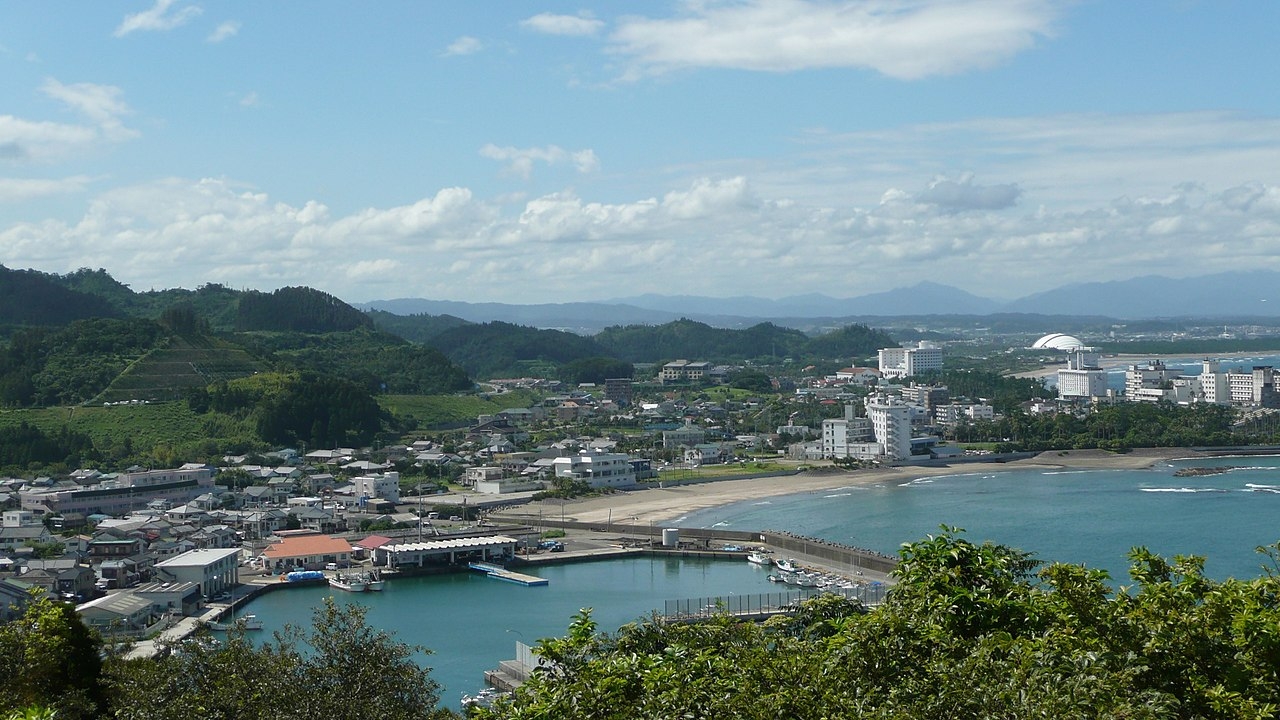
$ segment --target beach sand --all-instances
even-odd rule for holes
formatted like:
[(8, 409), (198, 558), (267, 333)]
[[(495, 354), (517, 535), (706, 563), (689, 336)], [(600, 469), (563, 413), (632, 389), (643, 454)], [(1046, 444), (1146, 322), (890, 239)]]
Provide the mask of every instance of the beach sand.
[(1097, 450), (1050, 451), (1029, 459), (1006, 462), (969, 462), (927, 467), (908, 466), (873, 470), (845, 471), (832, 467), (811, 470), (788, 476), (687, 483), (665, 488), (619, 492), (598, 497), (564, 502), (557, 500), (534, 502), (503, 513), (507, 517), (519, 515), (600, 523), (611, 522), (618, 525), (658, 525), (671, 522), (692, 512), (737, 502), (859, 485), (906, 481), (917, 478), (963, 473), (1029, 469), (1137, 469), (1163, 460), (1201, 456), (1192, 449), (1142, 449), (1120, 454)]

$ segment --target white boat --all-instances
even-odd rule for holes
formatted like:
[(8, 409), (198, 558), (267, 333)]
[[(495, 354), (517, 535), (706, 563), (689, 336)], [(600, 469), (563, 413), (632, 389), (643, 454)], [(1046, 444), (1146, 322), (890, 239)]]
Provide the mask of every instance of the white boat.
[(751, 551), (747, 556), (747, 562), (756, 565), (768, 566), (772, 564), (771, 558), (765, 553), (758, 551)]
[(216, 631), (227, 631), (239, 626), (242, 626), (245, 631), (259, 631), (265, 628), (263, 621), (252, 614), (248, 614), (237, 619), (233, 618), (230, 622), (211, 622), (207, 623), (209, 628)]
[(507, 697), (510, 693), (503, 692), (492, 687), (486, 687), (474, 695), (463, 694), (461, 704), (464, 712), (473, 707), (489, 708), (493, 706), (494, 702), (500, 698)]
[(777, 568), (785, 572), (797, 572), (799, 568), (795, 559), (791, 558), (780, 558), (773, 561)]
[(329, 583), (331, 587), (350, 592), (365, 592), (368, 588), (368, 582), (362, 575), (350, 575), (341, 573), (329, 578)]
[(365, 575), (367, 582), (367, 590), (372, 591), (383, 591), (385, 582), (377, 571), (375, 570)]

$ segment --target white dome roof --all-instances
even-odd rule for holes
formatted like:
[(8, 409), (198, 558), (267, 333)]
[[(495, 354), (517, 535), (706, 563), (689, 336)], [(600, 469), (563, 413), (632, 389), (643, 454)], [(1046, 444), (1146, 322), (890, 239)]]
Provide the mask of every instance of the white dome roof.
[(1032, 349), (1051, 349), (1065, 351), (1071, 351), (1076, 349), (1085, 347), (1084, 343), (1077, 338), (1072, 336), (1060, 333), (1052, 333), (1042, 337), (1032, 345)]

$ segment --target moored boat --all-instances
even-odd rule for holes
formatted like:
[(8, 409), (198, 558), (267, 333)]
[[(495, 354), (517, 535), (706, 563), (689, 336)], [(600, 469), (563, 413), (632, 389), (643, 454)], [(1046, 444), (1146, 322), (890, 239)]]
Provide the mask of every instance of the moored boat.
[(758, 551), (751, 551), (747, 556), (747, 562), (755, 565), (768, 566), (772, 564), (771, 558), (765, 553)]
[(252, 614), (248, 614), (237, 619), (233, 619), (229, 622), (210, 622), (206, 625), (212, 630), (224, 632), (240, 626), (247, 631), (254, 631), (263, 630), (265, 626), (262, 620)]
[(773, 561), (777, 568), (785, 572), (797, 572), (799, 568), (796, 560), (792, 558), (780, 558)]
[(365, 592), (368, 588), (368, 582), (363, 576), (357, 575), (350, 575), (341, 573), (329, 578), (330, 587), (350, 592)]
[(376, 570), (366, 574), (367, 582), (367, 590), (372, 591), (383, 591), (385, 582), (381, 577), (380, 573)]

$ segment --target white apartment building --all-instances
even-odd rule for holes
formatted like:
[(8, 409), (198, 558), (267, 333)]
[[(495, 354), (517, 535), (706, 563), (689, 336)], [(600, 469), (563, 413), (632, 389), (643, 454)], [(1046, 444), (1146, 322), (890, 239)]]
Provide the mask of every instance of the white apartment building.
[(991, 405), (976, 403), (954, 403), (940, 406), (935, 409), (935, 419), (942, 426), (953, 427), (960, 424), (979, 420), (990, 421), (994, 420), (994, 410)]
[(871, 421), (876, 442), (880, 445), (884, 456), (893, 460), (903, 460), (911, 455), (911, 427), (912, 407), (896, 397), (877, 395), (868, 398), (866, 402), (867, 417)]
[(636, 484), (636, 477), (628, 455), (624, 453), (609, 453), (597, 450), (583, 450), (577, 456), (559, 457), (553, 461), (553, 474), (557, 477), (567, 477), (584, 480), (593, 488), (615, 487), (628, 487)]
[(214, 469), (198, 464), (188, 464), (176, 469), (148, 470), (124, 473), (117, 477), (84, 487), (20, 490), (21, 509), (57, 514), (68, 513), (123, 515), (145, 508), (154, 500), (163, 500), (175, 505), (186, 503), (214, 489)]
[(1067, 368), (1059, 370), (1057, 374), (1059, 396), (1063, 398), (1087, 398), (1102, 397), (1107, 394), (1107, 373), (1099, 365), (1098, 355), (1090, 351), (1078, 349), (1068, 355)]
[(190, 582), (199, 585), (202, 593), (206, 598), (214, 596), (239, 584), (238, 575), (238, 564), (241, 548), (194, 549), (157, 563), (156, 567), (180, 582)]
[(1174, 401), (1173, 381), (1182, 377), (1182, 370), (1175, 368), (1168, 368), (1158, 359), (1142, 365), (1130, 365), (1126, 371), (1125, 382), (1125, 395), (1131, 401), (1158, 402), (1164, 400)]
[(874, 432), (870, 418), (855, 417), (853, 405), (846, 405), (844, 418), (822, 420), (821, 456), (825, 458), (840, 458), (851, 457), (867, 459), (881, 455), (880, 447), (875, 441)]
[(884, 378), (891, 379), (916, 376), (931, 371), (941, 370), (943, 366), (943, 351), (941, 347), (933, 343), (922, 341), (915, 347), (886, 348), (878, 350), (879, 371)]
[(400, 501), (399, 488), (399, 472), (392, 471), (384, 474), (367, 475), (355, 477), (352, 481), (355, 486), (355, 497), (368, 499), (379, 498), (396, 504)]

